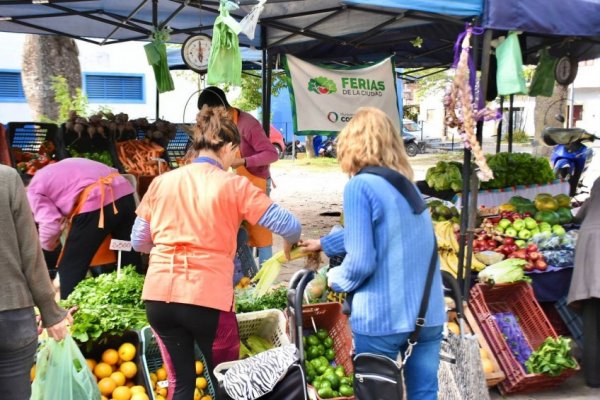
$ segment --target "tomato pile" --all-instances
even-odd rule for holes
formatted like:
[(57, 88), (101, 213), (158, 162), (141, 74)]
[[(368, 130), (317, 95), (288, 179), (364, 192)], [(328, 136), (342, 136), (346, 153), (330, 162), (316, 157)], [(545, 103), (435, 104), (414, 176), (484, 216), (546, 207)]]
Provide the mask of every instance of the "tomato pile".
[(55, 146), (52, 141), (46, 140), (41, 145), (37, 153), (29, 152), (25, 152), (18, 148), (12, 147), (17, 169), (21, 172), (33, 176), (40, 169), (57, 161), (52, 158), (55, 151)]

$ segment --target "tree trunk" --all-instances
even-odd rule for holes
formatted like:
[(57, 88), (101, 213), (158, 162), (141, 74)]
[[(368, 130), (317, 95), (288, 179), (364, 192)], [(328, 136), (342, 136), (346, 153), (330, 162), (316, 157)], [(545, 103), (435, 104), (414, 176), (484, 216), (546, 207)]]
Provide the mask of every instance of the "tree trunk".
[(313, 158), (316, 156), (314, 151), (313, 140), (313, 136), (311, 135), (307, 135), (306, 138), (306, 152), (307, 158)]
[(540, 156), (549, 157), (552, 152), (552, 148), (544, 145), (540, 135), (545, 126), (562, 127), (564, 124), (556, 120), (555, 117), (558, 114), (565, 116), (566, 108), (566, 100), (562, 102), (558, 100), (567, 98), (567, 87), (556, 83), (552, 97), (547, 97), (539, 96), (535, 98), (536, 102), (534, 112), (535, 136), (533, 146), (533, 155)]
[(81, 87), (81, 69), (78, 57), (79, 53), (76, 42), (70, 38), (59, 36), (35, 35), (26, 35), (24, 44), (22, 74), (23, 88), (34, 120), (39, 120), (42, 116), (55, 121), (58, 117), (59, 104), (55, 101), (55, 94), (52, 88), (52, 76), (63, 76), (68, 84), (71, 97), (75, 95), (75, 89)]

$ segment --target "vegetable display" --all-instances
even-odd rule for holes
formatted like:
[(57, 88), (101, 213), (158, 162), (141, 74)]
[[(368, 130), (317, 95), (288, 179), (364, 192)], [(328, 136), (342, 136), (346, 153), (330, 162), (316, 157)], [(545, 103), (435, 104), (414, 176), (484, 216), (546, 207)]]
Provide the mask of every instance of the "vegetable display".
[(68, 298), (60, 302), (63, 307), (69, 307), (78, 306), (78, 311), (73, 315), (72, 336), (80, 342), (96, 341), (104, 334), (113, 335), (122, 335), (126, 330), (139, 329), (148, 324), (145, 311), (144, 303), (141, 298), (144, 276), (137, 273), (134, 266), (127, 266), (121, 269), (121, 275), (118, 280), (116, 272), (101, 275), (97, 277), (85, 279), (78, 284)]
[(164, 152), (164, 148), (157, 144), (150, 141), (133, 139), (116, 143), (117, 154), (121, 163), (125, 167), (125, 172), (137, 175), (152, 176), (158, 175), (169, 170), (169, 165), (160, 158)]
[(494, 175), (494, 179), (481, 183), (481, 189), (495, 189), (509, 187), (518, 185), (541, 184), (546, 184), (553, 181), (555, 177), (549, 162), (546, 158), (533, 156), (527, 153), (500, 153), (487, 156), (487, 163), (492, 170)]
[(425, 179), (429, 187), (435, 189), (436, 191), (451, 190), (455, 192), (461, 192), (463, 183), (461, 172), (462, 164), (458, 162), (449, 162), (439, 161), (435, 166), (430, 168), (427, 170)]
[[(455, 225), (452, 221), (434, 222), (434, 231), (436, 236), (441, 269), (450, 273), (455, 277), (458, 275), (458, 258), (459, 244), (456, 236), (458, 227), (456, 224), (456, 231), (455, 229)], [(474, 271), (480, 271), (486, 266), (472, 255), (471, 260), (471, 266)]]
[(537, 350), (532, 353), (525, 363), (528, 373), (545, 374), (552, 376), (558, 376), (566, 369), (572, 369), (578, 367), (576, 362), (570, 353), (570, 344), (571, 340), (560, 336), (557, 338), (548, 337)]
[(66, 148), (73, 158), (74, 157), (84, 158), (102, 163), (108, 166), (113, 167), (113, 160), (111, 155), (109, 151), (93, 152), (78, 152), (70, 147)]
[(353, 377), (351, 373), (347, 375), (344, 367), (340, 365), (336, 366), (335, 361), (336, 354), (333, 345), (333, 339), (325, 329), (319, 329), (311, 335), (303, 337), (304, 350), (306, 355), (305, 366), (307, 377), (307, 381), (312, 384), (320, 398), (324, 399), (340, 397), (349, 397), (354, 395), (352, 386), (353, 382)]
[(455, 223), (459, 223), (460, 221), (459, 213), (457, 208), (453, 206), (449, 206), (445, 205), (442, 201), (438, 200), (433, 200), (427, 203), (431, 216), (432, 220), (436, 222), (445, 221), (449, 220)]
[(242, 359), (253, 356), (260, 353), (271, 349), (275, 347), (272, 343), (265, 339), (257, 335), (251, 335), (246, 339), (240, 341), (240, 353), (239, 358)]
[(284, 286), (272, 289), (260, 297), (256, 297), (254, 294), (255, 289), (252, 287), (236, 289), (235, 292), (235, 303), (236, 313), (244, 313), (256, 311), (260, 311), (270, 309), (275, 309), (284, 310), (287, 305), (287, 288)]
[(480, 282), (490, 284), (496, 284), (511, 283), (521, 281), (531, 282), (531, 279), (525, 275), (523, 267), (527, 264), (527, 260), (516, 258), (510, 258), (488, 266), (478, 273), (478, 278)]
[(502, 313), (493, 314), (496, 322), (516, 360), (524, 367), (526, 362), (530, 356), (531, 352), (531, 349), (513, 313), (509, 312)]
[(16, 168), (21, 172), (33, 176), (40, 169), (48, 165), (57, 162), (53, 158), (55, 151), (55, 146), (53, 142), (49, 140), (45, 140), (41, 145), (37, 153), (29, 152), (24, 152), (19, 148), (14, 147), (11, 149), (16, 163)]

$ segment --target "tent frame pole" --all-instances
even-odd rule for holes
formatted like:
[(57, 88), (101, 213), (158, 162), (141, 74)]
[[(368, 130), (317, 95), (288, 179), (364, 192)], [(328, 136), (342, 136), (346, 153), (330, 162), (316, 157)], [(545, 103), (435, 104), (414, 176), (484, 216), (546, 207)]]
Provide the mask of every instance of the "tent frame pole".
[(272, 72), (269, 52), (267, 48), (267, 27), (261, 25), (261, 36), (262, 58), (262, 123), (265, 133), (269, 138), (270, 132), (271, 97), (272, 76)]
[(513, 114), (514, 110), (514, 94), (510, 94), (509, 97), (509, 104), (508, 127), (508, 153), (512, 153), (513, 151), (513, 144), (514, 122)]
[(496, 150), (496, 154), (498, 154), (501, 150), (502, 130), (503, 126), (504, 108), (504, 96), (500, 96), (500, 108), (501, 116), (500, 120), (498, 124), (497, 131)]

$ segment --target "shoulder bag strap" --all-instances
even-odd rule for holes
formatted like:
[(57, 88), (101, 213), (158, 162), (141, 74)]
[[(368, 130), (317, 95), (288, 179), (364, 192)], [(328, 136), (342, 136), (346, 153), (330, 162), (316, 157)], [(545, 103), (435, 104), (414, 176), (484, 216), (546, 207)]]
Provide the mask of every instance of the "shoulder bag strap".
[[(360, 170), (357, 174), (366, 173), (377, 175), (387, 180), (401, 195), (405, 197), (413, 210), (413, 214), (420, 214), (427, 209), (427, 206), (412, 182), (396, 171), (385, 167), (371, 166), (367, 166)], [(409, 346), (405, 355), (405, 360), (410, 356), (410, 352), (412, 348), (417, 342), (418, 337), (422, 328), (425, 324), (425, 318), (428, 306), (431, 289), (438, 258), (437, 245), (435, 234), (433, 234), (433, 248), (423, 294), (416, 322), (415, 327), (408, 340)]]

